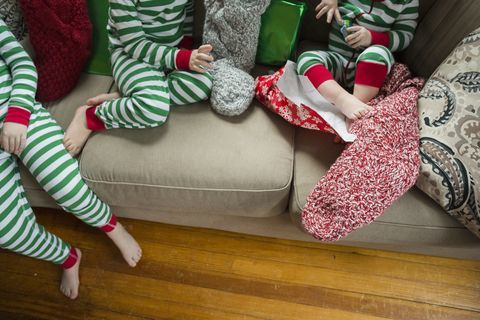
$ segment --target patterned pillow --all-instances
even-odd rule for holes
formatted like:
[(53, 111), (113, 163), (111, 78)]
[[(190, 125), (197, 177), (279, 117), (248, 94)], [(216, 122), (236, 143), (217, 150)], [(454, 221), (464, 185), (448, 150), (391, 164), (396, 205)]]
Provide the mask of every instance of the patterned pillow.
[(19, 3), (17, 0), (0, 0), (0, 19), (4, 20), (7, 25), (15, 36), (16, 36), (18, 40), (22, 40), (23, 36), (25, 32), (24, 22), (23, 20)]
[(437, 69), (426, 84), (419, 99), (420, 131), (421, 173), (417, 182), (417, 186), (435, 200), (451, 215), (457, 219), (480, 238), (480, 28), (467, 36), (463, 40)]

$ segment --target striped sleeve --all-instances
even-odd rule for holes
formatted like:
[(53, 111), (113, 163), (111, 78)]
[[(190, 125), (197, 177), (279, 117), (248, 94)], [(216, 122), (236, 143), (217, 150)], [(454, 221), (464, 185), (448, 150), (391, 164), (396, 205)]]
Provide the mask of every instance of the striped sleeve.
[(402, 10), (399, 15), (389, 32), (389, 48), (392, 52), (404, 50), (408, 47), (414, 36), (415, 30), (417, 25), (418, 13), (419, 5), (418, 0), (412, 0), (403, 6)]
[(188, 0), (188, 2), (186, 8), (186, 17), (184, 21), (183, 32), (185, 36), (193, 37), (194, 17), (194, 1), (192, 0)]
[(174, 47), (162, 45), (147, 39), (146, 35), (143, 29), (142, 23), (138, 16), (136, 6), (133, 0), (110, 0), (110, 17), (116, 28), (117, 35), (124, 47), (125, 52), (134, 59), (143, 61), (154, 66), (167, 69), (176, 69), (185, 70), (189, 69), (188, 65), (191, 53), (189, 50), (180, 50)]
[(4, 60), (10, 71), (12, 80), (12, 88), (8, 105), (7, 115), (5, 119), (6, 122), (16, 122), (28, 125), (28, 120), (35, 104), (35, 99), (37, 84), (37, 73), (33, 62), (24, 49), (18, 42), (14, 36), (9, 30), (4, 21), (0, 19), (0, 57)]

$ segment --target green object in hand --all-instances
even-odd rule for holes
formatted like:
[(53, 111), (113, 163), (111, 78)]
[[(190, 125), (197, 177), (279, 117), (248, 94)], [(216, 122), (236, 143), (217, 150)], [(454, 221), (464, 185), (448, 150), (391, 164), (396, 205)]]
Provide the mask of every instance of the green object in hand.
[(262, 23), (260, 32), (256, 58), (256, 62), (260, 64), (279, 66), (283, 65), (294, 55), (303, 17), (307, 8), (305, 3), (291, 0), (271, 0), (271, 4), (262, 16)]
[(93, 27), (93, 40), (92, 53), (90, 58), (86, 65), (85, 72), (93, 74), (106, 75), (111, 75), (110, 54), (108, 48), (108, 39), (107, 28), (108, 18), (109, 0), (88, 0), (88, 5), (90, 20)]

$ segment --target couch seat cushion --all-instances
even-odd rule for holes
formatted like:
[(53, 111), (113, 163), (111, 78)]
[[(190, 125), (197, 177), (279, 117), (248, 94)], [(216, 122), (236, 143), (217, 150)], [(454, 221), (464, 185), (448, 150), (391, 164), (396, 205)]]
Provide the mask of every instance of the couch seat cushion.
[(293, 169), (293, 128), (255, 102), (243, 116), (229, 119), (215, 114), (206, 103), (174, 107), (166, 124), (158, 128), (138, 130), (118, 129), (95, 134), (88, 142), (81, 157), (81, 170), (84, 177), (102, 199), (114, 206), (144, 208), (174, 213), (191, 212), (259, 217), (279, 214), (286, 211)]
[[(440, 244), (448, 246), (469, 242), (477, 244), (480, 242), (474, 236), (469, 234), (468, 230), (447, 214), (432, 200), (417, 188), (413, 188), (395, 202), (386, 212), (371, 224), (356, 230), (340, 242), (368, 242), (391, 243), (413, 243), (422, 242), (436, 245)], [(290, 209), (292, 218), (297, 225), (301, 227), (300, 214), (302, 209), (311, 190), (340, 154), (343, 149), (343, 145), (333, 143), (333, 136), (322, 133), (304, 129), (298, 129), (296, 133), (295, 146), (295, 158), (293, 190), (290, 202)]]

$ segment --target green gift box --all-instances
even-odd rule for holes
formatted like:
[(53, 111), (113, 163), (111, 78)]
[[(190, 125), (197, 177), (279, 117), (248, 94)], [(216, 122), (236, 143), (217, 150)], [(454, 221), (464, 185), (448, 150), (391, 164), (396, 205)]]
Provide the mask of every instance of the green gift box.
[(257, 51), (256, 62), (260, 64), (278, 66), (284, 65), (286, 61), (293, 57), (296, 47), (303, 17), (307, 8), (306, 4), (302, 2), (290, 0), (272, 0), (270, 5), (262, 16), (262, 23), (259, 37), (259, 41)]
[(85, 72), (93, 74), (107, 75), (111, 75), (110, 54), (108, 48), (108, 36), (107, 32), (108, 14), (109, 4), (108, 0), (88, 0), (88, 6), (90, 19), (93, 27), (93, 40), (92, 53), (90, 58), (86, 65)]

